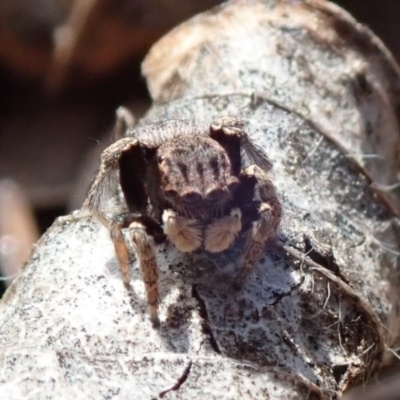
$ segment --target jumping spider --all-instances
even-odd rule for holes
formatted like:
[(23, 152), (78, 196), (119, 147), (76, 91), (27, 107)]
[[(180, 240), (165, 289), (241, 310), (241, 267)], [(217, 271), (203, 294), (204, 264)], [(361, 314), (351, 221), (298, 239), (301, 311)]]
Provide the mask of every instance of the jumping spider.
[[(244, 130), (242, 120), (227, 116), (218, 119), (206, 128), (189, 121), (173, 120), (142, 126), (126, 132), (128, 136), (120, 139), (103, 151), (99, 171), (88, 191), (84, 206), (109, 229), (125, 284), (130, 282), (130, 253), (122, 233), (123, 228), (127, 228), (139, 261), (148, 299), (150, 315), (154, 324), (158, 324), (158, 307), (159, 295), (157, 286), (158, 274), (155, 246), (167, 239), (183, 252), (192, 252), (199, 248), (212, 253), (221, 252), (231, 247), (239, 233), (244, 235), (244, 251), (239, 261), (241, 268), (235, 280), (237, 286), (243, 282), (261, 256), (265, 243), (275, 235), (281, 218), (281, 206), (268, 173), (271, 168), (270, 162), (262, 150), (254, 145)], [(125, 209), (109, 218), (105, 213), (105, 201), (115, 176), (120, 181), (116, 186), (125, 204)], [(132, 118), (127, 110), (119, 109), (116, 126), (123, 130)]]

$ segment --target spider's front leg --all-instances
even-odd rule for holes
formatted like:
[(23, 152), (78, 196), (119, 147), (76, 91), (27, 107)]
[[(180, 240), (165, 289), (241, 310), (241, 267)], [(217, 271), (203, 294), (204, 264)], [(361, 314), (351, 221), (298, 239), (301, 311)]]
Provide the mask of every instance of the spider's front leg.
[(254, 189), (255, 193), (255, 197), (261, 201), (257, 209), (258, 217), (251, 224), (250, 228), (246, 234), (246, 239), (244, 251), (241, 257), (240, 264), (242, 268), (235, 281), (235, 284), (240, 287), (261, 257), (263, 249), (267, 241), (275, 237), (277, 231), (279, 226), (282, 214), (281, 204), (276, 194), (275, 188), (266, 171), (255, 165), (251, 165), (244, 170), (240, 175), (240, 179), (242, 183), (251, 181), (255, 181)]
[(166, 238), (160, 225), (152, 219), (143, 215), (137, 216), (127, 213), (122, 213), (113, 218), (110, 229), (110, 234), (123, 278), (124, 284), (129, 284), (130, 280), (130, 251), (124, 238), (122, 231), (125, 227), (129, 229), (129, 234), (131, 239), (139, 262), (148, 300), (150, 317), (154, 327), (159, 325), (158, 311), (159, 295), (157, 283), (158, 281), (158, 269), (156, 255), (155, 245), (162, 243)]
[(114, 173), (118, 170), (120, 157), (126, 152), (129, 152), (138, 147), (138, 141), (132, 137), (128, 137), (115, 142), (104, 150), (101, 156), (101, 161), (99, 171), (89, 187), (83, 204), (83, 208), (88, 210), (106, 227), (110, 227), (110, 222), (105, 212), (105, 205), (107, 201), (112, 195), (110, 192), (113, 182)]

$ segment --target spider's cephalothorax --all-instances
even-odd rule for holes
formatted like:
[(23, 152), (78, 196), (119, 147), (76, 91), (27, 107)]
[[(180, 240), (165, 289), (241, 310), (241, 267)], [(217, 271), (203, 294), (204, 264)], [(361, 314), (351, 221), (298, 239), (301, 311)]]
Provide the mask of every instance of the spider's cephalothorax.
[(157, 167), (159, 178), (159, 191), (165, 202), (165, 206), (171, 207), (182, 216), (207, 221), (205, 220), (223, 215), (232, 197), (232, 193), (239, 182), (233, 171), (230, 158), (222, 146), (217, 142), (208, 137), (186, 135), (174, 138), (161, 146), (157, 151)]
[[(239, 234), (245, 235), (245, 246), (240, 262), (241, 268), (235, 282), (241, 284), (260, 257), (265, 243), (275, 235), (281, 218), (281, 206), (269, 176), (271, 165), (264, 152), (254, 145), (243, 130), (243, 123), (235, 117), (222, 117), (205, 129), (192, 122), (175, 120), (149, 125), (129, 131), (128, 135), (107, 148), (102, 154), (100, 170), (89, 189), (84, 205), (104, 224), (109, 228), (125, 283), (130, 282), (129, 267), (129, 251), (122, 234), (122, 228), (128, 228), (141, 268), (148, 297), (151, 317), (154, 323), (158, 323), (158, 291), (157, 287), (158, 273), (155, 246), (167, 239), (183, 252), (189, 252), (199, 249), (215, 253), (222, 252), (231, 246)], [(104, 200), (109, 195), (115, 173), (119, 176), (119, 185), (127, 208), (110, 217), (105, 214)], [(118, 111), (119, 120), (116, 126), (124, 127), (132, 118), (124, 108)]]

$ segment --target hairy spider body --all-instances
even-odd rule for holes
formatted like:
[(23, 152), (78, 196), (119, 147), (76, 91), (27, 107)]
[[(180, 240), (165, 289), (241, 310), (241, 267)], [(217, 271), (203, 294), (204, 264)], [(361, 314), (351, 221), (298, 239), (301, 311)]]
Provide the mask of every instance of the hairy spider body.
[[(137, 128), (102, 152), (100, 170), (89, 188), (84, 205), (109, 229), (125, 284), (130, 282), (130, 253), (122, 233), (123, 228), (127, 228), (139, 261), (147, 293), (151, 318), (154, 324), (158, 324), (158, 271), (155, 246), (167, 239), (183, 252), (190, 252), (200, 249), (214, 253), (222, 252), (231, 246), (239, 234), (245, 235), (245, 246), (240, 262), (242, 266), (235, 281), (238, 285), (242, 283), (260, 257), (265, 243), (275, 235), (281, 218), (281, 206), (268, 173), (272, 166), (264, 152), (253, 144), (243, 129), (243, 122), (233, 117), (222, 117), (207, 127), (200, 127), (193, 122), (173, 120)], [(105, 214), (105, 202), (112, 191), (115, 176), (126, 206), (122, 211), (110, 217)], [(133, 119), (125, 109), (118, 109), (116, 126), (125, 130)]]

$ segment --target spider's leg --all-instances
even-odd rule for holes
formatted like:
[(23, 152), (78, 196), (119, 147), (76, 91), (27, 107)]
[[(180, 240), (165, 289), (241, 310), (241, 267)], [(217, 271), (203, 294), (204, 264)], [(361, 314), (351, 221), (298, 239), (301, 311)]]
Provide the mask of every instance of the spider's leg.
[(153, 325), (159, 325), (158, 312), (158, 305), (159, 297), (157, 284), (158, 278), (158, 268), (157, 264), (155, 246), (165, 240), (165, 236), (160, 225), (150, 218), (145, 216), (137, 215), (137, 216), (127, 213), (122, 213), (113, 218), (110, 231), (111, 236), (125, 285), (130, 283), (130, 266), (131, 254), (123, 235), (122, 229), (128, 227), (130, 236), (139, 262), (141, 271), (147, 294), (150, 315)]
[[(104, 205), (109, 198), (113, 195), (112, 190), (113, 180), (120, 167), (120, 158), (125, 159), (124, 154), (129, 154), (140, 150), (138, 141), (132, 137), (127, 137), (116, 142), (105, 149), (102, 153), (100, 167), (96, 176), (92, 182), (87, 192), (83, 207), (87, 209), (101, 222), (108, 228), (110, 222), (104, 212)], [(138, 209), (144, 205), (140, 204), (145, 202), (146, 196), (143, 185), (138, 177), (130, 186), (137, 185), (140, 202)]]
[(237, 176), (239, 175), (242, 168), (251, 164), (255, 164), (265, 171), (269, 171), (273, 166), (262, 149), (254, 143), (244, 129), (244, 121), (234, 116), (224, 116), (217, 119), (211, 123), (209, 136), (220, 144), (226, 151), (231, 161), (232, 169), (232, 173)]
[(245, 280), (253, 268), (260, 258), (266, 242), (275, 236), (281, 219), (282, 211), (280, 202), (276, 194), (275, 188), (266, 171), (255, 165), (251, 165), (242, 172), (240, 179), (242, 182), (246, 180), (255, 180), (255, 196), (260, 202), (258, 209), (258, 216), (251, 224), (250, 228), (246, 234), (245, 248), (240, 261), (242, 268), (236, 279), (236, 285), (240, 286)]
[(136, 121), (134, 116), (131, 111), (121, 105), (116, 111), (116, 121), (113, 129), (114, 139), (118, 140), (125, 137), (127, 133), (127, 131), (132, 129), (136, 126)]
[(155, 249), (155, 244), (153, 238), (147, 233), (146, 228), (143, 223), (139, 221), (136, 221), (130, 224), (129, 229), (130, 235), (139, 261), (148, 301), (150, 317), (154, 326), (159, 326), (158, 307), (159, 302), (158, 279), (158, 268)]
[(238, 176), (241, 169), (241, 139), (246, 133), (242, 130), (243, 122), (235, 117), (225, 116), (216, 120), (211, 123), (209, 136), (223, 147), (227, 154), (231, 162), (231, 167), (233, 175)]
[(174, 244), (181, 252), (192, 252), (201, 246), (202, 241), (201, 232), (201, 228), (196, 220), (183, 217), (179, 215), (172, 209), (166, 209), (163, 213), (162, 218), (164, 225), (164, 232), (167, 236), (170, 242)]
[(110, 228), (110, 236), (114, 246), (116, 256), (119, 264), (124, 284), (129, 284), (130, 280), (130, 266), (131, 254), (123, 235), (122, 229), (127, 227), (131, 221), (129, 215), (130, 214), (123, 213), (113, 217), (111, 221)]

